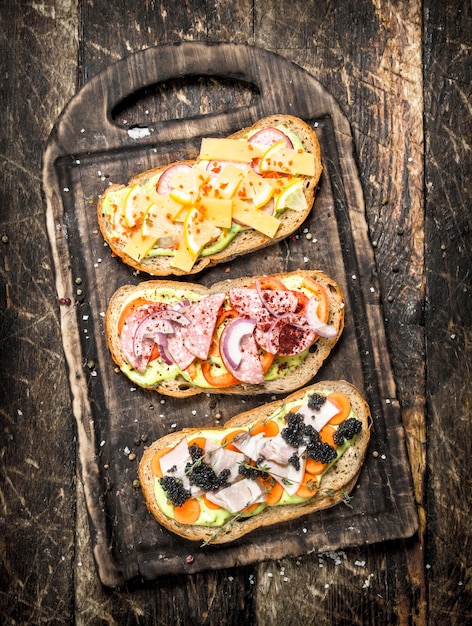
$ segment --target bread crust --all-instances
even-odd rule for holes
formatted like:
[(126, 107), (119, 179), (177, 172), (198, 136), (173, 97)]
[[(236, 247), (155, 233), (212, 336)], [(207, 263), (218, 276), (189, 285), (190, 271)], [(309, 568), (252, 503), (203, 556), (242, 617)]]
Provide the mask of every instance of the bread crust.
[[(287, 397), (240, 414), (232, 418), (221, 427), (211, 428), (188, 428), (169, 434), (154, 442), (145, 450), (139, 466), (139, 475), (140, 483), (147, 507), (150, 512), (160, 524), (172, 532), (187, 539), (207, 543), (228, 543), (256, 529), (291, 520), (331, 507), (346, 499), (346, 497), (354, 488), (364, 461), (370, 437), (371, 419), (369, 406), (359, 391), (351, 384), (343, 380), (319, 382), (296, 392)], [(173, 447), (185, 436), (191, 436), (203, 430), (220, 432), (226, 428), (246, 426), (268, 417), (282, 404), (303, 397), (308, 391), (340, 391), (349, 397), (354, 412), (362, 424), (362, 429), (340, 459), (329, 470), (323, 477), (319, 491), (309, 500), (303, 503), (268, 507), (259, 514), (252, 517), (235, 520), (219, 529), (211, 527), (189, 526), (167, 517), (156, 504), (154, 493), (154, 477), (151, 470), (151, 460), (156, 451), (168, 446)]]
[[(213, 393), (239, 395), (270, 393), (287, 393), (299, 388), (311, 381), (336, 344), (344, 328), (344, 299), (339, 285), (322, 271), (308, 270), (298, 270), (293, 272), (272, 274), (271, 277), (283, 279), (293, 275), (311, 277), (325, 287), (329, 301), (329, 314), (328, 323), (336, 329), (336, 336), (332, 338), (319, 337), (301, 365), (281, 378), (267, 381), (263, 384), (240, 384), (229, 387), (205, 388), (197, 387), (184, 379), (163, 381), (145, 389), (153, 389), (161, 394), (176, 397), (187, 397), (202, 393)], [(207, 289), (204, 285), (167, 280), (155, 280), (145, 281), (139, 285), (126, 285), (117, 290), (111, 298), (106, 312), (105, 323), (107, 342), (113, 360), (121, 369), (125, 361), (118, 332), (118, 324), (121, 312), (131, 297), (137, 297), (146, 288), (163, 288), (191, 290), (203, 295), (210, 295), (236, 287), (244, 287), (252, 284), (263, 276), (255, 276), (227, 280), (216, 283)]]
[[(97, 210), (98, 224), (105, 240), (115, 255), (121, 258), (124, 263), (140, 271), (145, 272), (153, 276), (167, 276), (171, 275), (180, 276), (198, 273), (207, 268), (223, 262), (228, 262), (239, 256), (267, 247), (285, 238), (297, 230), (307, 217), (311, 210), (314, 201), (315, 193), (322, 171), (320, 146), (315, 133), (310, 126), (300, 119), (289, 115), (273, 115), (261, 119), (252, 126), (242, 129), (228, 137), (237, 139), (254, 130), (260, 130), (282, 124), (295, 133), (303, 143), (305, 150), (315, 155), (315, 175), (311, 177), (303, 176), (305, 197), (307, 201), (307, 209), (303, 211), (284, 211), (279, 218), (281, 223), (275, 236), (271, 238), (251, 229), (240, 232), (223, 251), (204, 257), (199, 257), (189, 272), (171, 266), (172, 257), (160, 256), (150, 258), (146, 257), (139, 262), (124, 253), (125, 242), (116, 241), (111, 235), (109, 223), (104, 217), (102, 206), (106, 194), (125, 187), (125, 185), (111, 185), (98, 201)], [(151, 169), (135, 176), (128, 182), (128, 186), (138, 183), (144, 183), (152, 177), (168, 168), (171, 164)], [(179, 161), (192, 165), (195, 161)]]

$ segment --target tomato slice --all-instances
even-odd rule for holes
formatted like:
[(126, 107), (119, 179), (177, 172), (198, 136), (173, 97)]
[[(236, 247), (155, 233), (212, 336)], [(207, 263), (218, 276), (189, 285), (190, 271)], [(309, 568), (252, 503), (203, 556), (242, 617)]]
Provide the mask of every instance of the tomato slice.
[[(282, 281), (282, 280), (276, 277), (261, 277), (258, 281), (260, 289), (277, 290), (289, 290)], [(255, 283), (249, 286), (252, 288), (255, 288)]]
[(317, 313), (319, 318), (323, 323), (327, 323), (329, 318), (329, 299), (327, 291), (325, 287), (310, 277), (305, 277), (302, 284), (303, 286), (313, 292), (319, 303)]

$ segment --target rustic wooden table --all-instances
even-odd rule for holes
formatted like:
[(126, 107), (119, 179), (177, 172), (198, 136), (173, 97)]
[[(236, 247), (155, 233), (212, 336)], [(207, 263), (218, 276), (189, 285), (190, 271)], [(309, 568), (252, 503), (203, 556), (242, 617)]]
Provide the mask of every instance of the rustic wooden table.
[[(391, 4), (365, 0), (315, 3), (298, 0), (147, 2), (116, 1), (26, 2), (3, 2), (0, 9), (1, 91), (1, 366), (1, 583), (0, 610), (5, 624), (244, 624), (465, 624), (472, 619), (470, 522), (471, 486), (467, 468), (471, 450), (471, 215), (470, 209), (471, 75), (470, 56), (472, 17), (469, 1), (413, 0)], [(370, 242), (374, 250), (386, 333), (405, 433), (419, 527), (412, 538), (251, 563), (240, 567), (171, 576), (144, 583), (138, 579), (116, 589), (103, 586), (95, 567), (77, 451), (77, 436), (61, 334), (54, 268), (46, 224), (41, 160), (49, 134), (63, 108), (85, 83), (114, 62), (153, 45), (183, 41), (228, 42), (271, 50), (308, 71), (335, 97), (351, 125), (356, 148)], [(177, 89), (177, 117), (187, 117), (201, 104), (197, 91)], [(137, 114), (162, 105), (147, 101)]]

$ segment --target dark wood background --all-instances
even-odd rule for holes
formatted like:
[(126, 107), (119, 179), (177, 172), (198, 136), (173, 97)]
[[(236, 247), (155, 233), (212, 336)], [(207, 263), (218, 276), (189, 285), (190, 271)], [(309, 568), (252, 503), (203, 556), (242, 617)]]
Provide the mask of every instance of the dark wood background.
[[(239, 624), (250, 621), (256, 624), (464, 624), (471, 619), (471, 484), (469, 471), (471, 448), (471, 266), (470, 116), (472, 16), (470, 2), (430, 0), (383, 3), (364, 0), (314, 3), (298, 0), (197, 2), (142, 1), (4, 2), (0, 5), (0, 89), (1, 333), (0, 545), (1, 551), (0, 609), (6, 624)], [(83, 84), (115, 60), (155, 44), (182, 40), (245, 43), (275, 51), (309, 71), (336, 97), (352, 126), (382, 295), (387, 337), (401, 404), (420, 523), (419, 532), (411, 539), (176, 578), (111, 590), (101, 586), (94, 567), (81, 483), (76, 458), (76, 435), (62, 343), (41, 183), (41, 158), (48, 135), (61, 110)], [(121, 112), (131, 122), (167, 108), (155, 95), (136, 109)], [(177, 116), (194, 114), (191, 90), (181, 98)], [(245, 94), (234, 93), (233, 98), (244, 105)]]

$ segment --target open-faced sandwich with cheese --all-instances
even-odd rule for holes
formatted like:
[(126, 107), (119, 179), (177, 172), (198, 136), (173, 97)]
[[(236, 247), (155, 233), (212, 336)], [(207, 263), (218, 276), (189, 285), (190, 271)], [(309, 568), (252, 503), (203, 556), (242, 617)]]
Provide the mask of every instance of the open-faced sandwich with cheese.
[(130, 266), (155, 276), (184, 275), (198, 272), (206, 267), (230, 260), (235, 257), (267, 246), (290, 235), (302, 224), (312, 208), (316, 187), (322, 171), (319, 145), (312, 127), (294, 116), (273, 115), (226, 138), (212, 137), (202, 139), (200, 152), (196, 161), (183, 161), (152, 169), (136, 176), (125, 185), (112, 184), (100, 198), (98, 204), (98, 220), (102, 234), (114, 253)]
[(238, 415), (219, 428), (186, 429), (167, 435), (153, 443), (145, 452), (139, 466), (140, 483), (148, 508), (162, 526), (187, 539), (208, 543), (222, 543), (231, 541), (257, 528), (300, 517), (331, 506), (347, 498), (354, 486), (364, 460), (370, 434), (370, 414), (368, 405), (356, 388), (343, 380), (317, 383), (286, 398)]
[(126, 376), (137, 385), (168, 395), (180, 397), (206, 392), (242, 394), (293, 391), (312, 379), (338, 340), (344, 325), (344, 305), (341, 290), (335, 281), (320, 271), (299, 270), (287, 273), (222, 281), (209, 288), (201, 285), (164, 280), (145, 281), (138, 285), (126, 285), (117, 290), (110, 300), (106, 315), (106, 328), (108, 345), (114, 360)]

